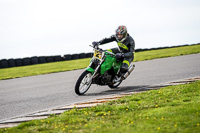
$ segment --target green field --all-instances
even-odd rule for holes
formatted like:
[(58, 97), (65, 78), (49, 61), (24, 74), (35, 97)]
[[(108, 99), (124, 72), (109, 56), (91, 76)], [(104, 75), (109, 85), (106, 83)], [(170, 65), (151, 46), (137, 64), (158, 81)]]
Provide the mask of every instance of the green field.
[[(9, 68), (4, 69), (0, 69), (0, 80), (6, 79), (10, 79), (14, 78), (30, 76), (37, 75), (46, 74), (50, 73), (68, 71), (78, 69), (86, 68), (89, 64), (90, 58), (85, 58), (87, 59), (82, 59), (76, 60), (66, 61), (50, 63), (35, 65), (19, 67)], [(140, 52), (135, 53), (135, 57), (134, 62), (146, 60), (150, 60), (152, 59), (168, 57), (184, 55), (191, 54), (200, 53), (200, 44), (196, 45), (186, 46), (174, 48), (170, 48), (158, 50), (152, 50), (148, 51)]]
[(141, 133), (156, 133), (154, 132), (163, 133), (200, 133), (200, 81), (197, 81), (194, 83), (184, 85), (172, 86), (167, 87), (156, 90), (147, 91), (142, 93), (138, 93), (128, 96), (100, 105), (91, 108), (77, 109), (75, 108), (62, 114), (57, 116), (53, 115), (46, 119), (40, 120), (35, 120), (28, 122), (23, 123), (16, 127), (4, 129), (0, 129), (0, 133), (34, 133), (38, 132), (49, 133), (53, 132), (58, 133), (66, 132), (67, 133), (123, 133), (128, 133), (132, 132)]

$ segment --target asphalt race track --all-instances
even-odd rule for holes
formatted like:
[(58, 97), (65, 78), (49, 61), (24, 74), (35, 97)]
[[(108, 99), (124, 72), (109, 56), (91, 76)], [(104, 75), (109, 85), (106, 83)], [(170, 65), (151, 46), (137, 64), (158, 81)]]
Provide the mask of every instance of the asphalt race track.
[(51, 108), (58, 106), (81, 102), (91, 99), (102, 97), (106, 95), (122, 93), (123, 92), (129, 92), (140, 87), (150, 86), (177, 80), (195, 77), (200, 77), (200, 54), (193, 54), (184, 56), (156, 59), (147, 61), (135, 62), (134, 64), (136, 65), (135, 69), (127, 79), (121, 84), (119, 88), (115, 89), (111, 89), (106, 86), (102, 86), (92, 85), (88, 92), (83, 96), (77, 96), (74, 91), (74, 88), (76, 81), (81, 73), (85, 70), (84, 69), (80, 70), (71, 71), (35, 76), (14, 79), (6, 80), (0, 80), (0, 120), (11, 118), (17, 116), (34, 112), (40, 110)]

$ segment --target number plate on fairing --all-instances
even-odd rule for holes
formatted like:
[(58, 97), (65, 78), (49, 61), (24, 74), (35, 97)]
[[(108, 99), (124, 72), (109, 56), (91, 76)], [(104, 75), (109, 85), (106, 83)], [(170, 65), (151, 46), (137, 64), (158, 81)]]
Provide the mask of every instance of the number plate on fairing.
[(101, 52), (97, 50), (95, 50), (94, 53), (94, 57), (101, 59), (102, 57), (102, 52)]

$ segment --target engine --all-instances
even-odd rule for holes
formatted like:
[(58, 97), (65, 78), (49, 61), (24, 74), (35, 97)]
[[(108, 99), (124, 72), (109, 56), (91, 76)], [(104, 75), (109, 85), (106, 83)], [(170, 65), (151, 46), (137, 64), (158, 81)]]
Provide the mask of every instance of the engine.
[(106, 72), (102, 75), (97, 75), (93, 80), (96, 84), (101, 85), (106, 85), (111, 81), (112, 75), (111, 75), (107, 72)]
[(106, 72), (101, 79), (101, 82), (104, 84), (106, 84), (110, 82), (112, 77), (112, 75), (110, 75)]

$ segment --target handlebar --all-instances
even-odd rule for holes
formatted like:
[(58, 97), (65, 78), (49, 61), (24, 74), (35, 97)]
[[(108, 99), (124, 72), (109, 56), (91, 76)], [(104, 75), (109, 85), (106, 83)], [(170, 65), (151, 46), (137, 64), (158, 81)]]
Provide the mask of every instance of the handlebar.
[(95, 45), (89, 45), (89, 46), (94, 48), (95, 49), (100, 51), (103, 52), (103, 50), (97, 46), (99, 46), (100, 45), (93, 46)]
[[(92, 47), (97, 50), (101, 52), (104, 52), (108, 50), (101, 50), (103, 49), (99, 48), (99, 45), (93, 46), (95, 45), (90, 45), (88, 46)], [(116, 57), (114, 53), (111, 54), (107, 52), (106, 55), (109, 55), (113, 57)]]

